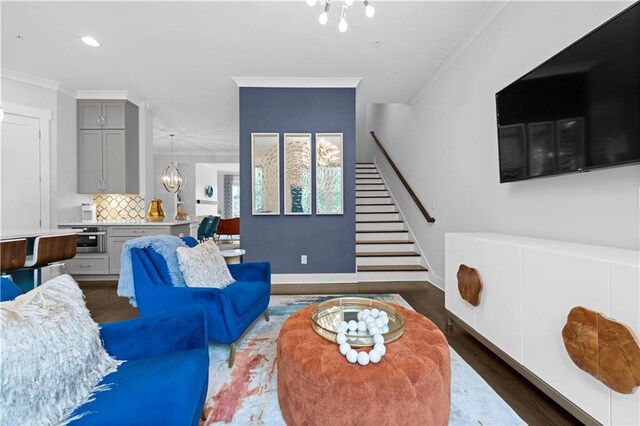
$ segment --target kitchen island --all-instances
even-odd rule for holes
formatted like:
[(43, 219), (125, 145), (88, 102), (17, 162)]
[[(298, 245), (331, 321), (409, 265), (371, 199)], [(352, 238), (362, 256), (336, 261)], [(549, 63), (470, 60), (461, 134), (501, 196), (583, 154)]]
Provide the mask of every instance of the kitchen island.
[(9, 229), (0, 231), (0, 240), (20, 239), (24, 238), (27, 239), (31, 239), (35, 238), (39, 236), (48, 236), (63, 235), (71, 233), (77, 233), (81, 231), (79, 230), (65, 229), (31, 228), (29, 229)]
[(93, 222), (89, 223), (77, 222), (60, 223), (58, 227), (65, 228), (78, 227), (82, 228), (97, 227), (104, 231), (106, 242), (103, 246), (104, 250), (93, 252), (78, 253), (75, 257), (66, 262), (69, 273), (80, 280), (117, 280), (121, 269), (121, 257), (123, 245), (127, 241), (138, 237), (160, 235), (172, 235), (180, 237), (197, 234), (197, 220), (187, 221), (139, 222)]

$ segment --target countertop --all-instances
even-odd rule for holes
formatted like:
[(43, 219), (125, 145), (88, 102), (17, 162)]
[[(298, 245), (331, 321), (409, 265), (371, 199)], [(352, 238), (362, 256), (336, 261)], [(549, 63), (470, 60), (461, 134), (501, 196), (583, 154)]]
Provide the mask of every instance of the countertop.
[(196, 220), (188, 220), (186, 221), (174, 221), (152, 222), (94, 222), (88, 223), (84, 222), (75, 222), (61, 223), (57, 226), (63, 227), (64, 226), (172, 226), (187, 225), (199, 222)]
[(63, 235), (73, 233), (78, 233), (80, 230), (60, 229), (49, 229), (33, 228), (31, 229), (9, 229), (0, 231), (0, 239), (5, 240), (23, 238), (32, 238), (40, 236), (48, 236)]

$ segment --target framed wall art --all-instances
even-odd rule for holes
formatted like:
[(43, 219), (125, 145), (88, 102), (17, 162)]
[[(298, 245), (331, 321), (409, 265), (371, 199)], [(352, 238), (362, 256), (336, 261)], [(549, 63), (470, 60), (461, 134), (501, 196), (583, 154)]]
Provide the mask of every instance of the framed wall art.
[(315, 163), (316, 173), (316, 215), (343, 214), (343, 133), (318, 133), (315, 135), (316, 149), (316, 159)]
[(252, 133), (252, 148), (251, 152), (252, 158), (252, 211), (253, 215), (280, 215), (280, 186), (279, 133)]
[(306, 215), (311, 214), (312, 202), (312, 174), (311, 163), (312, 159), (311, 150), (311, 134), (301, 133), (285, 133), (284, 136), (284, 207), (286, 215)]

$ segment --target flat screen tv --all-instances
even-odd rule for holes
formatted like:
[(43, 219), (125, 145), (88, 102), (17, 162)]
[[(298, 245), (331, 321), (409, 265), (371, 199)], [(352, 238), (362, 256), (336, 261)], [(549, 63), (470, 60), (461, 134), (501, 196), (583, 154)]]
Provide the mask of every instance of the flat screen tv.
[(640, 3), (636, 3), (496, 94), (500, 173), (501, 183), (572, 172), (585, 172), (597, 168), (640, 163)]

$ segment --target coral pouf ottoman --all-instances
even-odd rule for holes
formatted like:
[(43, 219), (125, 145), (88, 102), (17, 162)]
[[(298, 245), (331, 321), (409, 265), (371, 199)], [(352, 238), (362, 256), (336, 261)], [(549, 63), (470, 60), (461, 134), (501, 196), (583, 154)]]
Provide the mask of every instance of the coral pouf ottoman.
[(420, 314), (397, 306), (405, 316), (405, 333), (400, 339), (387, 345), (386, 354), (378, 364), (359, 365), (349, 363), (339, 351), (337, 344), (329, 342), (315, 333), (312, 328), (311, 317), (315, 304), (297, 312), (285, 321), (279, 334), (277, 346), (278, 388), (278, 399), (284, 420), (289, 426), (298, 425), (447, 425), (450, 413), (450, 356), (448, 342), (437, 326)]

